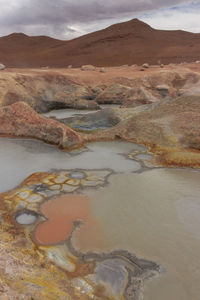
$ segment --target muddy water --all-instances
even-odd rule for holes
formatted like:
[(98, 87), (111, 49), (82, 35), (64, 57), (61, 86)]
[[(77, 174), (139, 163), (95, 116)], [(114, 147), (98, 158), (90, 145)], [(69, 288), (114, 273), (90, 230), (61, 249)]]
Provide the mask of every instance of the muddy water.
[[(117, 249), (127, 249), (139, 257), (155, 261), (162, 266), (162, 271), (160, 276), (147, 282), (144, 289), (144, 300), (199, 300), (200, 290), (199, 280), (200, 276), (200, 193), (200, 172), (190, 170), (164, 169), (142, 170), (139, 163), (126, 158), (125, 154), (134, 150), (143, 153), (144, 148), (130, 143), (118, 142), (89, 144), (87, 152), (79, 153), (75, 152), (69, 153), (62, 152), (55, 148), (36, 141), (30, 141), (6, 139), (0, 139), (0, 193), (16, 186), (33, 172), (47, 171), (53, 168), (60, 169), (74, 169), (78, 168), (89, 169), (98, 169), (111, 168), (114, 172), (109, 178), (109, 184), (101, 188), (84, 191), (84, 195), (90, 199), (90, 210), (95, 221), (104, 239), (98, 242), (98, 233), (94, 239), (94, 232), (89, 231), (86, 223), (75, 235), (75, 246), (82, 251), (92, 250), (97, 251), (105, 251)], [(26, 216), (26, 222), (32, 222), (31, 216)], [(64, 236), (67, 232), (60, 231)], [(141, 160), (147, 156), (140, 156)], [(41, 238), (44, 238), (41, 229)]]
[[(123, 248), (135, 253), (139, 257), (148, 259), (158, 262), (162, 267), (162, 271), (161, 276), (148, 282), (144, 289), (145, 300), (187, 300), (192, 299), (197, 300), (200, 296), (200, 287), (199, 283), (200, 275), (200, 235), (199, 231), (200, 225), (200, 173), (195, 171), (183, 170), (156, 169), (138, 174), (127, 174), (113, 175), (110, 179), (110, 185), (102, 190), (87, 193), (93, 200), (92, 207), (95, 218), (99, 223), (103, 231), (107, 241), (107, 246), (104, 250), (116, 249)], [(77, 235), (76, 245), (84, 251), (88, 250), (85, 242)], [(97, 250), (94, 243), (93, 249)]]

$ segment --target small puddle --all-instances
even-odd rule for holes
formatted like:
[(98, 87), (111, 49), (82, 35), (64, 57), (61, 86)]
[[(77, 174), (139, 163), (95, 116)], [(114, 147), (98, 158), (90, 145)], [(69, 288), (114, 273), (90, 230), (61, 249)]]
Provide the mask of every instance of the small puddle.
[(30, 225), (36, 222), (36, 221), (38, 217), (38, 216), (35, 212), (29, 211), (25, 211), (18, 213), (16, 217), (16, 222), (21, 225)]

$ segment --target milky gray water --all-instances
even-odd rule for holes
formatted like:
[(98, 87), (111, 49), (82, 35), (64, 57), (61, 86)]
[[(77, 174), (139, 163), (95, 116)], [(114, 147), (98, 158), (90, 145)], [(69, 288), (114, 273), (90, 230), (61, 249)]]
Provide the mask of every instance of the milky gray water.
[[(70, 153), (60, 151), (56, 147), (45, 144), (39, 141), (0, 138), (0, 192), (4, 192), (16, 186), (32, 173), (42, 171), (47, 171), (51, 169), (71, 169), (75, 168), (96, 169), (110, 168), (115, 172), (109, 178), (109, 184), (101, 189), (86, 191), (92, 200), (92, 211), (104, 238), (104, 245), (102, 246), (105, 251), (116, 249), (127, 249), (140, 257), (154, 261), (162, 266), (162, 271), (159, 277), (146, 282), (144, 290), (144, 300), (200, 300), (200, 229), (200, 172), (188, 169), (162, 169), (142, 170), (138, 161), (128, 159), (125, 154), (135, 150), (142, 153), (136, 159), (151, 159), (148, 155), (144, 155), (144, 148), (135, 144), (123, 142), (92, 143), (82, 152), (75, 151)], [(84, 241), (77, 233), (76, 244), (82, 251), (92, 250), (99, 251), (91, 240), (88, 247), (86, 231)], [(27, 222), (31, 222), (34, 216), (27, 216)]]
[[(84, 114), (92, 113), (100, 110), (83, 110), (65, 109), (60, 109), (58, 110), (53, 110), (47, 113), (43, 114), (44, 116), (49, 117), (56, 117), (58, 119), (66, 118), (75, 116), (75, 115), (79, 114), (83, 115)], [(100, 109), (109, 108), (115, 108), (120, 107), (120, 105), (114, 104), (107, 104), (103, 105), (100, 105)]]
[[(110, 185), (100, 190), (87, 193), (93, 200), (93, 213), (96, 219), (99, 223), (107, 242), (105, 252), (114, 249), (127, 249), (133, 252), (139, 257), (155, 261), (161, 265), (161, 275), (157, 278), (146, 282), (144, 293), (144, 300), (196, 300), (200, 299), (200, 230), (200, 172), (188, 170), (164, 169), (156, 169), (137, 174), (117, 174), (112, 176), (109, 181)], [(81, 239), (76, 242), (83, 251), (88, 250), (86, 244)], [(90, 248), (96, 250), (95, 245), (90, 244)]]
[(76, 168), (91, 169), (100, 169), (109, 168), (117, 172), (125, 172), (138, 171), (140, 168), (139, 162), (132, 161), (124, 157), (121, 153), (127, 153), (133, 150), (142, 149), (142, 147), (131, 143), (119, 142), (121, 141), (104, 143), (104, 142), (88, 144), (88, 147), (83, 152), (77, 153), (77, 151), (68, 152), (60, 151), (57, 147), (45, 144), (43, 142), (30, 140), (10, 139), (0, 138), (0, 161), (1, 165), (0, 172), (0, 192), (3, 192), (15, 187), (27, 177), (34, 172), (43, 172), (48, 171), (51, 169), (72, 169)]

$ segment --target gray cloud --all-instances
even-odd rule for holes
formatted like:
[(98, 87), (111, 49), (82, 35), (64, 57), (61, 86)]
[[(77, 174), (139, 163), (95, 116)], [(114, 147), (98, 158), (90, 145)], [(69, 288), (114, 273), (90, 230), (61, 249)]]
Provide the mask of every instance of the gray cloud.
[(191, 1), (175, 0), (92, 0), (67, 0), (10, 0), (8, 5), (8, 0), (0, 0), (1, 13), (0, 24), (0, 35), (8, 34), (12, 32), (23, 32), (32, 35), (39, 35), (43, 34), (65, 39), (68, 38), (72, 38), (82, 34), (96, 30), (125, 19), (129, 19), (148, 12), (176, 5), (189, 3)]

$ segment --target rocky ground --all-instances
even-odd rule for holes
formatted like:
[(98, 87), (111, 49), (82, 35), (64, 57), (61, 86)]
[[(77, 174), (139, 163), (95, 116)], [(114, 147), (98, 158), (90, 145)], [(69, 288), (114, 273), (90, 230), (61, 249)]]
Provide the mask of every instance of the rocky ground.
[[(101, 69), (87, 66), (81, 69), (5, 69), (0, 72), (0, 112), (1, 136), (33, 137), (49, 143), (55, 144), (63, 148), (80, 147), (85, 142), (104, 140), (124, 139), (147, 145), (151, 151), (157, 154), (156, 163), (199, 167), (200, 138), (199, 134), (200, 114), (200, 64), (197, 63), (161, 66), (145, 66), (141, 70), (141, 66), (125, 66)], [(100, 104), (119, 104), (121, 108), (106, 109), (94, 114), (61, 120), (54, 120), (45, 118), (37, 114), (59, 108), (98, 109)], [(84, 131), (85, 128), (91, 134), (78, 133), (73, 130)]]

